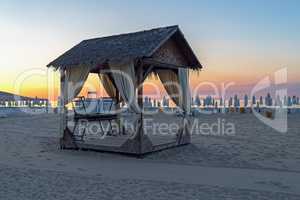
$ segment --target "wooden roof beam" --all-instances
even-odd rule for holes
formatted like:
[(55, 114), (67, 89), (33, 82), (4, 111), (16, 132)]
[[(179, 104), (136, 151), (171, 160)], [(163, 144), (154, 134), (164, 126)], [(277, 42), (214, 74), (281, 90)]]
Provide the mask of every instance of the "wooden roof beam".
[(158, 61), (152, 58), (145, 58), (141, 59), (141, 60), (143, 64), (143, 65), (147, 65), (154, 66), (154, 68), (171, 69), (188, 68), (189, 68), (188, 66), (178, 65), (166, 63)]

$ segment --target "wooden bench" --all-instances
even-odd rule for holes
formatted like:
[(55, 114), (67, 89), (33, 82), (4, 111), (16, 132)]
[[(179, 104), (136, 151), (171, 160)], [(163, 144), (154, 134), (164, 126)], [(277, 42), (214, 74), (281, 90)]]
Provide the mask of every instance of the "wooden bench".
[[(79, 101), (82, 104), (83, 109), (84, 113), (80, 112), (81, 113), (77, 112), (75, 105), (73, 104), (77, 102), (79, 102), (78, 101), (72, 102), (74, 113), (74, 118), (73, 116), (74, 121), (73, 136), (75, 140), (79, 140), (83, 141), (84, 137), (86, 133), (87, 123), (90, 122), (99, 122), (100, 128), (103, 135), (108, 134), (113, 134), (112, 121), (117, 121), (119, 118), (118, 114), (112, 113), (111, 112), (113, 101), (109, 108), (109, 113), (88, 113), (86, 112), (85, 99), (84, 97), (79, 97)], [(79, 122), (84, 122), (86, 127), (84, 129), (82, 134), (80, 135), (76, 135), (74, 134)], [(109, 133), (105, 133), (102, 123), (103, 122), (108, 122), (109, 124), (109, 129), (107, 132)], [(119, 130), (121, 130), (120, 127)]]

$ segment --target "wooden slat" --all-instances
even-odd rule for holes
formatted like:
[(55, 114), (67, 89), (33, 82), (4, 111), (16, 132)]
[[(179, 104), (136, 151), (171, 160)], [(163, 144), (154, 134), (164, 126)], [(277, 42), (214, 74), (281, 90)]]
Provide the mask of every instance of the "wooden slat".
[(186, 66), (182, 66), (173, 64), (165, 63), (161, 62), (151, 58), (143, 58), (142, 61), (143, 64), (146, 65), (152, 65), (156, 67), (154, 68), (170, 69), (188, 68), (190, 67)]

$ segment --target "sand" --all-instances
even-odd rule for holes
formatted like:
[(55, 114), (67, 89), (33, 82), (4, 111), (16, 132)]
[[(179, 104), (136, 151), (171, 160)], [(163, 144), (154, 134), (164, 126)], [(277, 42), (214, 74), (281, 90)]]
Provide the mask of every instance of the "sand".
[(236, 126), (236, 134), (231, 136), (193, 135), (193, 143), (190, 145), (153, 154), (141, 159), (114, 154), (80, 151), (61, 151), (58, 147), (58, 115), (44, 114), (35, 116), (16, 116), (0, 119), (0, 199), (132, 199), (269, 199), (300, 199), (300, 114), (289, 115), (289, 129), (287, 134), (279, 133), (264, 125), (250, 114), (235, 114), (225, 115), (219, 114), (199, 116), (203, 122), (212, 123), (218, 118), (224, 118), (229, 122), (233, 122)]

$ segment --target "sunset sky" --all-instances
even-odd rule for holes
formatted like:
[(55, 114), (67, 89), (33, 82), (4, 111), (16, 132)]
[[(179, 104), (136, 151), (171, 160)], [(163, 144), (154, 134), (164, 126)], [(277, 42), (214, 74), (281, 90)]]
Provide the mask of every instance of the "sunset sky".
[[(234, 81), (240, 89), (256, 83), (259, 79), (272, 74), (277, 70), (287, 66), (289, 86), (296, 91), (300, 86), (300, 1), (296, 0), (261, 0), (243, 1), (231, 0), (201, 1), (197, 0), (183, 1), (175, 1), (171, 0), (159, 1), (126, 0), (120, 1), (104, 0), (92, 1), (56, 1), (52, 0), (38, 1), (8, 0), (1, 1), (0, 12), (0, 70), (0, 91), (14, 92), (14, 85), (16, 81), (21, 79), (23, 73), (34, 69), (41, 74), (48, 63), (76, 44), (85, 39), (141, 30), (158, 27), (178, 24), (193, 48), (204, 67), (198, 76), (192, 74), (191, 83), (193, 87), (200, 82), (209, 81), (218, 84)], [(47, 85), (46, 76), (37, 74), (24, 80), (20, 92), (24, 95), (46, 97)]]

